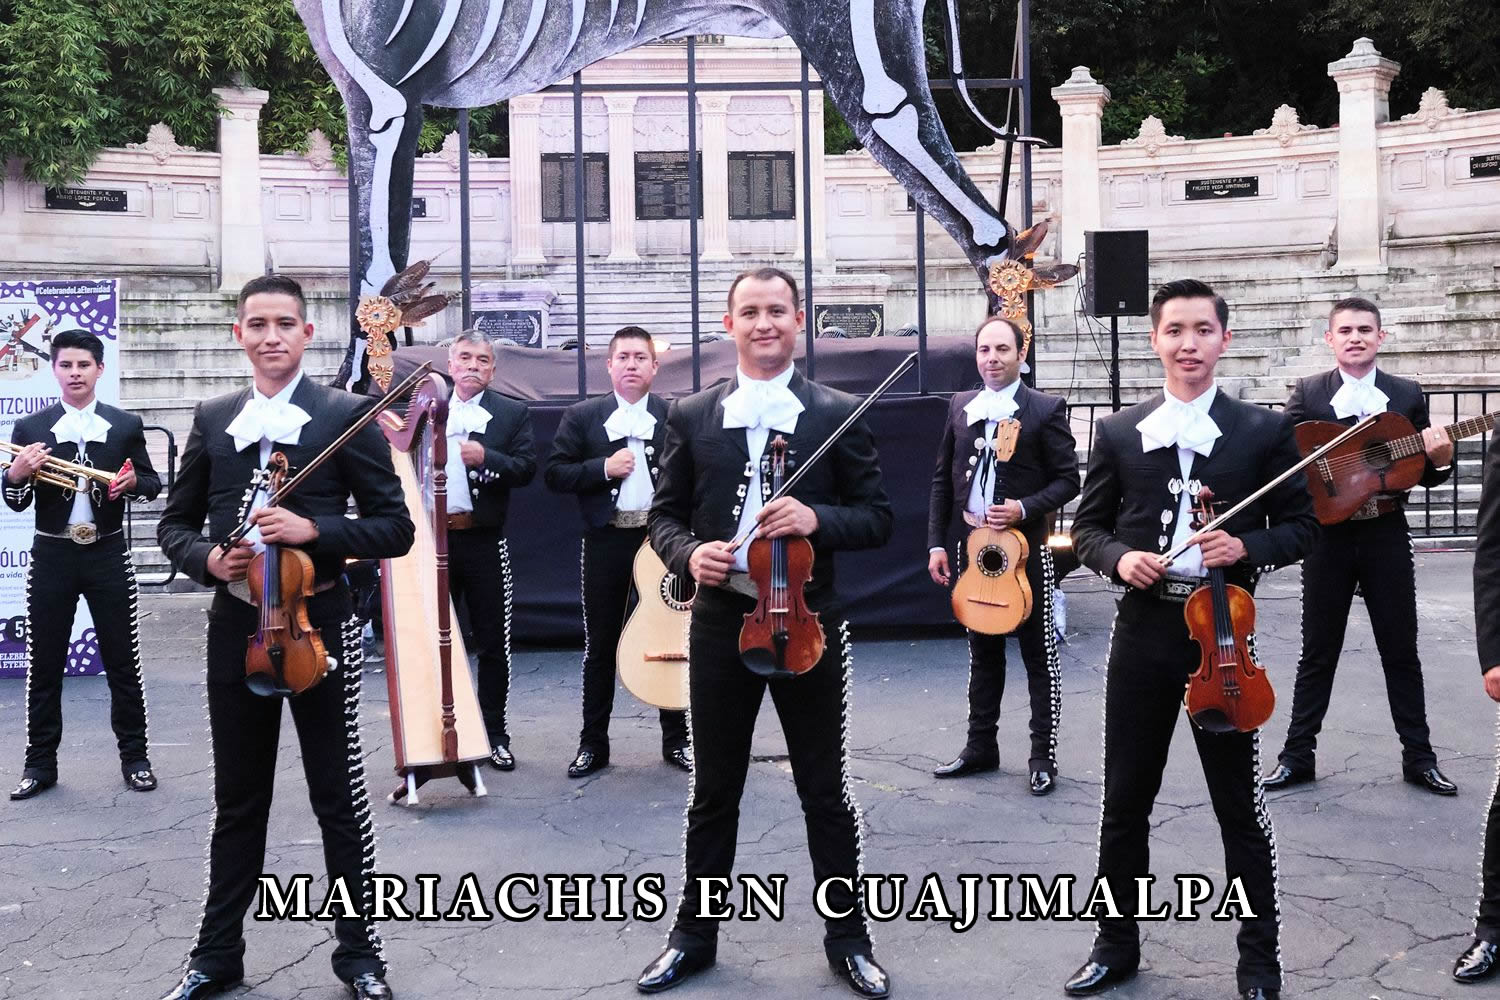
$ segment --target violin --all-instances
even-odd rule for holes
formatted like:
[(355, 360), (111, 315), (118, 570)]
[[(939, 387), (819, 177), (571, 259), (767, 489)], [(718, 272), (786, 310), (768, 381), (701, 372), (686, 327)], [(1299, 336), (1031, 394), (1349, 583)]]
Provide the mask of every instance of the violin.
[[(971, 531), (966, 542), (967, 566), (953, 587), (952, 604), (955, 618), (972, 631), (990, 635), (1010, 634), (1029, 618), (1033, 605), (1033, 594), (1025, 569), (1030, 547), (1024, 535), (1015, 528), (995, 529), (982, 524)], [(997, 422), (993, 446), (994, 472), (998, 479), (1001, 463), (1009, 461), (1014, 452), (1021, 429), (1019, 421), (1007, 419)]]
[[(817, 614), (806, 608), (803, 591), (813, 572), (814, 552), (809, 538), (784, 536), (773, 539), (754, 538), (747, 554), (748, 573), (758, 589), (757, 607), (745, 615), (740, 637), (740, 657), (750, 671), (766, 677), (784, 677), (805, 673), (818, 663), (824, 651), (825, 635)], [(784, 489), (787, 442), (778, 434), (771, 445), (771, 475), (774, 495)]]
[[(315, 574), (311, 558), (299, 549), (268, 543), (249, 565), (248, 584), (252, 600), (259, 612), (256, 630), (250, 637), (246, 658), (246, 684), (253, 693), (263, 696), (289, 696), (303, 693), (318, 684), (326, 675), (330, 662), (319, 631), (310, 624), (306, 601), (315, 593)], [(257, 471), (252, 489), (263, 493), (271, 506), (282, 488), (289, 466), (283, 452), (272, 453), (267, 469)]]
[[(1183, 609), (1189, 633), (1201, 648), (1201, 662), (1197, 670), (1188, 678), (1184, 700), (1190, 720), (1204, 731), (1219, 733), (1254, 731), (1268, 721), (1274, 709), (1275, 694), (1265, 670), (1254, 660), (1248, 639), (1255, 629), (1255, 603), (1248, 590), (1227, 583), (1222, 567), (1208, 569), (1208, 583), (1191, 593)], [(1201, 486), (1196, 493), (1197, 531), (1205, 530), (1215, 519), (1211, 509), (1212, 491)]]

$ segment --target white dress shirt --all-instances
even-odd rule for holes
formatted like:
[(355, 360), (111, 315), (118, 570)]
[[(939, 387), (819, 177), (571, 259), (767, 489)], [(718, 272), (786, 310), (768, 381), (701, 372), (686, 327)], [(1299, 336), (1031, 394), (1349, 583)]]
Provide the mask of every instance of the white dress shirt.
[(1340, 368), (1341, 386), (1332, 397), (1330, 404), (1339, 420), (1351, 417), (1359, 419), (1386, 411), (1389, 397), (1375, 385), (1377, 369), (1373, 367), (1363, 377), (1355, 377)]
[(635, 458), (634, 468), (629, 476), (621, 483), (616, 503), (617, 511), (637, 511), (649, 509), (652, 501), (653, 487), (649, 472), (645, 444), (654, 434), (656, 419), (648, 410), (648, 395), (644, 394), (636, 403), (629, 403), (616, 391), (617, 408), (604, 423), (606, 434), (611, 442), (623, 439)]
[[(1221, 432), (1208, 414), (1218, 391), (1215, 382), (1209, 389), (1190, 401), (1180, 400), (1164, 387), (1165, 402), (1137, 426), (1142, 435), (1143, 452), (1175, 445), (1183, 486), (1178, 495), (1179, 502), (1173, 535), (1169, 548), (1174, 549), (1194, 533), (1191, 510), (1194, 499), (1187, 486), (1195, 455), (1209, 456)], [(1177, 557), (1167, 571), (1170, 576), (1193, 579), (1200, 578), (1205, 574), (1201, 550), (1196, 544)]]
[(473, 512), (473, 503), (469, 485), (470, 471), (462, 459), (462, 444), (469, 440), (472, 433), (482, 433), (492, 415), (481, 404), (482, 389), (466, 401), (454, 395), (450, 403), (447, 427), (447, 459), (445, 465), (447, 480), (447, 509), (449, 513)]
[[(263, 434), (259, 439), (259, 467), (265, 468), (276, 443), (299, 444), (301, 426), (311, 420), (310, 415), (289, 402), (304, 377), (300, 369), (291, 381), (273, 396), (267, 398), (256, 388), (252, 387), (252, 398), (225, 431), (233, 436), (240, 417), (251, 411), (258, 401), (267, 401), (283, 404), (294, 413), (289, 414), (285, 428), (291, 428), (278, 434), (275, 442)], [(258, 528), (253, 526), (245, 536), (246, 540), (250, 541), (256, 554), (266, 550)], [(266, 496), (258, 491), (249, 513), (265, 506)], [(294, 429), (290, 426), (299, 418), (301, 422)], [(241, 439), (236, 437), (237, 446)]]
[[(737, 535), (744, 535), (755, 525), (757, 514), (764, 505), (762, 498), (761, 458), (772, 429), (793, 434), (803, 405), (793, 395), (789, 403), (781, 394), (764, 392), (764, 386), (776, 386), (791, 396), (787, 388), (795, 369), (789, 364), (784, 371), (768, 380), (754, 380), (737, 368), (738, 389), (725, 400), (725, 427), (744, 426), (751, 470), (751, 474), (738, 525)], [(764, 412), (740, 412), (737, 398), (741, 392), (764, 394), (768, 405)], [(748, 542), (735, 549), (733, 567), (736, 572), (748, 572)]]
[[(52, 428), (54, 438), (59, 444), (70, 441), (77, 446), (80, 465), (86, 455), (87, 443), (106, 441), (109, 425), (97, 412), (97, 397), (81, 408), (75, 408), (63, 400), (61, 404), (65, 413)], [(93, 523), (94, 516), (90, 498), (91, 480), (81, 475), (77, 478), (77, 485), (68, 524)]]

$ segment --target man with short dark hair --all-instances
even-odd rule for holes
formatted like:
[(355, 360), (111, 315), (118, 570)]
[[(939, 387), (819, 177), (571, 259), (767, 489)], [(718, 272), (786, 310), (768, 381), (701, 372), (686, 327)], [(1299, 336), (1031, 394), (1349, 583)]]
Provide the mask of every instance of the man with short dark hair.
[[(630, 601), (634, 558), (647, 537), (646, 519), (660, 471), (660, 459), (666, 433), (667, 402), (649, 391), (659, 366), (652, 336), (640, 326), (625, 326), (611, 337), (606, 365), (613, 392), (569, 406), (562, 415), (545, 471), (545, 484), (553, 491), (576, 494), (586, 528), (580, 546), (580, 576), (585, 643), (582, 672), (582, 724), (577, 752), (566, 770), (570, 777), (582, 778), (607, 766), (610, 760), (609, 723), (615, 690), (616, 650)], [(692, 769), (685, 711), (661, 709), (659, 714), (663, 760), (683, 771)]]
[[(1384, 674), (1390, 711), (1402, 748), (1403, 779), (1437, 795), (1455, 795), (1458, 787), (1441, 772), (1430, 740), (1419, 651), (1413, 547), (1405, 512), (1405, 493), (1378, 492), (1345, 522), (1325, 526), (1302, 565), (1302, 645), (1287, 736), (1276, 767), (1262, 781), (1267, 788), (1285, 788), (1315, 780), (1316, 741), (1328, 708), (1355, 589), (1363, 595)], [(1334, 303), (1324, 336), (1337, 361), (1333, 370), (1297, 380), (1284, 410), (1294, 423), (1310, 420), (1332, 421), (1350, 425), (1371, 414), (1390, 412), (1403, 414), (1422, 435), (1427, 460), (1420, 485), (1434, 487), (1448, 479), (1455, 446), (1441, 429), (1432, 427), (1420, 384), (1377, 369), (1377, 353), (1386, 336), (1376, 304), (1355, 296)]]
[[(315, 331), (306, 319), (300, 287), (286, 278), (271, 275), (250, 281), (242, 292), (233, 334), (253, 367), (252, 386), (199, 403), (175, 483), (158, 526), (158, 540), (170, 561), (194, 581), (215, 588), (207, 632), (207, 695), (214, 780), (214, 809), (205, 904), (198, 936), (181, 982), (162, 1000), (199, 1000), (231, 989), (244, 975), (243, 921), (263, 870), (282, 713), (282, 698), (254, 693), (246, 682), (247, 637), (256, 634), (259, 613), (243, 586), (254, 558), (269, 545), (304, 551), (314, 569), (305, 611), (332, 661), (325, 678), (289, 700), (313, 811), (317, 816), (330, 883), (340, 880), (359, 912), (334, 919), (333, 970), (357, 1000), (391, 1000), (380, 937), (370, 916), (376, 840), (364, 775), (359, 719), (362, 676), (360, 626), (343, 573), (347, 560), (395, 558), (408, 552), (415, 533), (386, 440), (373, 422), (312, 471), (299, 490), (276, 505), (257, 507), (251, 479), (279, 451), (295, 473), (310, 464), (371, 406), (374, 400), (320, 385), (304, 375), (300, 361)], [(253, 529), (233, 547), (220, 544), (248, 520)], [(360, 516), (345, 516), (351, 497)]]
[[(793, 473), (852, 412), (858, 400), (803, 378), (791, 363), (805, 317), (791, 275), (762, 269), (737, 278), (723, 325), (734, 336), (738, 357), (737, 378), (672, 403), (658, 484), (648, 521), (651, 543), (672, 573), (690, 575), (698, 584), (689, 633), (690, 724), (695, 758), (685, 840), (685, 885), (667, 948), (638, 977), (637, 989), (650, 994), (674, 987), (715, 962), (720, 921), (701, 880), (730, 877), (735, 856), (739, 813), (758, 710), (769, 690), (785, 735), (793, 777), (805, 816), (814, 879), (828, 884), (824, 952), (837, 975), (860, 997), (887, 997), (890, 979), (873, 957), (862, 892), (856, 887), (860, 874), (860, 818), (847, 781), (848, 694), (851, 678), (848, 637), (834, 588), (834, 552), (880, 546), (890, 537), (893, 514), (882, 483), (873, 437), (863, 421), (856, 421), (786, 495), (771, 502), (770, 448), (778, 435), (786, 439), (788, 472)], [(789, 675), (772, 657), (741, 659), (739, 638), (745, 615), (757, 607), (756, 586), (748, 574), (748, 543), (734, 548), (729, 541), (754, 529), (763, 538), (802, 538), (811, 541), (814, 562), (803, 595), (809, 610), (819, 613), (826, 638), (821, 658), (804, 673)]]
[[(1028, 388), (1019, 380), (1028, 341), (1010, 320), (992, 315), (975, 332), (975, 360), (984, 388), (953, 394), (932, 479), (928, 524), (929, 576), (942, 587), (952, 583), (946, 545), (951, 523), (1022, 531), (1030, 551), (1024, 571), (1031, 590), (1033, 612), (1015, 631), (1027, 676), (1031, 707), (1028, 787), (1033, 795), (1048, 795), (1057, 785), (1057, 732), (1061, 713), (1061, 678), (1053, 606), (1054, 572), (1046, 539), (1049, 517), (1079, 493), (1076, 442), (1069, 427), (1066, 400)], [(968, 740), (957, 758), (933, 771), (937, 778), (952, 778), (999, 768), (997, 726), (1005, 683), (1007, 635), (988, 635), (969, 629)], [(1021, 424), (1013, 454), (1002, 463), (994, 451), (994, 438), (1000, 421), (1014, 419)], [(962, 572), (967, 550), (963, 541), (958, 546), (958, 570)]]
[(508, 772), (516, 767), (508, 724), (508, 699), (511, 673), (510, 646), (513, 587), (508, 545), (504, 530), (511, 489), (527, 486), (535, 476), (536, 460), (531, 416), (525, 404), (488, 388), (494, 369), (494, 347), (487, 335), (473, 329), (458, 334), (450, 344), (448, 366), (455, 390), (447, 413), (449, 578), (452, 597), (465, 603), (477, 662), (477, 696), (491, 749), (490, 766)]
[[(1493, 434), (1485, 461), (1476, 532), (1477, 539), (1472, 574), (1477, 649), (1484, 693), (1492, 700), (1500, 703), (1500, 434)], [(1496, 785), (1488, 811), (1481, 864), (1481, 893), (1476, 915), (1473, 942), (1456, 962), (1451, 976), (1459, 982), (1472, 983), (1492, 977), (1500, 968), (1500, 783)]]
[[(1163, 393), (1099, 421), (1071, 538), (1083, 564), (1126, 588), (1112, 627), (1105, 686), (1103, 795), (1097, 871), (1116, 905), (1094, 909), (1098, 927), (1091, 955), (1063, 986), (1073, 997), (1097, 993), (1136, 974), (1140, 956), (1136, 880), (1149, 878), (1150, 821), (1189, 676), (1199, 668), (1202, 652), (1187, 630), (1183, 603), (1203, 584), (1207, 569), (1222, 569), (1228, 582), (1252, 590), (1260, 569), (1291, 564), (1310, 546), (1317, 525), (1303, 475), (1294, 474), (1232, 518), (1197, 532), (1192, 524), (1193, 495), (1208, 487), (1220, 509), (1235, 505), (1299, 461), (1290, 421), (1270, 410), (1234, 399), (1215, 385), (1215, 365), (1231, 341), (1227, 305), (1207, 284), (1184, 279), (1163, 285), (1152, 302), (1151, 344), (1165, 371)], [(1237, 984), (1242, 1000), (1276, 1000), (1280, 989), (1279, 908), (1273, 831), (1257, 779), (1259, 731), (1208, 732), (1194, 723), (1192, 732), (1225, 848), (1225, 875), (1241, 883), (1251, 911), (1240, 918)], [(1165, 553), (1194, 541), (1169, 565)]]
[[(21, 512), (36, 502), (36, 532), (27, 569), (27, 749), (22, 779), (9, 797), (20, 801), (39, 794), (56, 783), (62, 727), (62, 685), (78, 598), (87, 601), (110, 692), (112, 727), (116, 737), (125, 784), (138, 792), (158, 787), (148, 754), (147, 720), (136, 612), (138, 596), (133, 566), (122, 527), (127, 502), (154, 500), (161, 486), (147, 453), (141, 418), (97, 400), (94, 387), (104, 370), (102, 341), (84, 330), (70, 330), (57, 334), (51, 341), (51, 366), (60, 388), (61, 401), (15, 422), (11, 442), (20, 448), (5, 471), (3, 494), (8, 507)], [(50, 459), (121, 473), (107, 486), (86, 476), (63, 473)], [(70, 490), (53, 481), (60, 477), (74, 482)]]

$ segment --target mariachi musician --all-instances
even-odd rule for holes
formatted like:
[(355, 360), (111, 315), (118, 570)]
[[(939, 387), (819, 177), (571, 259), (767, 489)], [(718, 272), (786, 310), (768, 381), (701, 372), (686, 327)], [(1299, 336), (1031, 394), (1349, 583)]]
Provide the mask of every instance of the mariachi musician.
[[(1114, 620), (1106, 673), (1103, 796), (1097, 871), (1121, 905), (1120, 915), (1100, 914), (1091, 957), (1063, 986), (1067, 995), (1091, 995), (1135, 974), (1140, 956), (1135, 880), (1148, 877), (1150, 820), (1189, 677), (1199, 666), (1202, 653), (1188, 633), (1183, 603), (1201, 585), (1205, 568), (1222, 568), (1230, 582), (1251, 590), (1258, 570), (1294, 563), (1310, 546), (1317, 525), (1303, 474), (1292, 475), (1226, 524), (1214, 526), (1167, 568), (1163, 556), (1195, 536), (1189, 511), (1195, 482), (1211, 489), (1217, 502), (1234, 505), (1297, 463), (1299, 457), (1290, 421), (1267, 409), (1239, 401), (1216, 388), (1214, 366), (1231, 341), (1227, 305), (1208, 285), (1188, 278), (1161, 286), (1151, 303), (1151, 345), (1165, 367), (1164, 393), (1099, 421), (1071, 538), (1083, 564), (1126, 588)], [(1256, 773), (1260, 732), (1207, 732), (1194, 724), (1192, 732), (1224, 843), (1227, 878), (1242, 880), (1254, 916), (1241, 917), (1237, 982), (1242, 1000), (1275, 1000), (1280, 990), (1279, 908), (1273, 833)]]
[(496, 770), (509, 771), (515, 768), (507, 719), (510, 678), (510, 639), (513, 590), (508, 544), (503, 532), (511, 490), (529, 485), (536, 472), (535, 447), (530, 412), (524, 404), (487, 388), (494, 371), (494, 348), (488, 337), (475, 329), (459, 333), (450, 343), (448, 366), (454, 385), (447, 421), (449, 578), (451, 598), (465, 603), (477, 661), (479, 703), (491, 750), (489, 761)]
[[(1054, 573), (1046, 539), (1049, 516), (1079, 493), (1076, 442), (1069, 426), (1066, 400), (1028, 388), (1020, 379), (1027, 340), (1014, 323), (998, 315), (987, 318), (975, 333), (975, 359), (984, 388), (952, 396), (932, 480), (928, 526), (929, 575), (944, 587), (951, 583), (946, 543), (950, 526), (957, 519), (971, 527), (1016, 528), (1024, 534), (1031, 552), (1024, 568), (1035, 604), (1033, 613), (1015, 630), (1027, 676), (1031, 703), (1029, 787), (1033, 795), (1046, 795), (1055, 788), (1057, 731), (1061, 712), (1061, 674), (1053, 609)], [(968, 740), (957, 758), (933, 771), (937, 778), (951, 778), (998, 768), (997, 725), (1005, 681), (1006, 635), (988, 635), (970, 629), (969, 634)], [(1013, 455), (997, 468), (992, 444), (998, 420), (1016, 419), (1022, 425)], [(960, 564), (966, 550), (960, 545)]]
[[(147, 502), (158, 495), (161, 481), (149, 463), (141, 418), (96, 400), (95, 385), (103, 370), (103, 344), (97, 336), (82, 330), (68, 330), (52, 339), (51, 363), (62, 396), (58, 403), (16, 421), (11, 443), (19, 448), (6, 471), (3, 492), (7, 505), (19, 512), (36, 502), (36, 529), (27, 576), (28, 679), (27, 684), (27, 749), (22, 779), (9, 797), (26, 800), (56, 784), (62, 725), (62, 686), (69, 642), (79, 596), (87, 600), (110, 690), (111, 717), (126, 786), (140, 792), (158, 787), (148, 754), (147, 721), (136, 613), (138, 591), (122, 525), (127, 501)], [(110, 481), (71, 473), (59, 462), (121, 472)], [(73, 480), (73, 489), (62, 488), (57, 479)]]
[[(788, 440), (788, 465), (814, 452), (855, 409), (857, 400), (801, 377), (791, 362), (804, 318), (793, 277), (778, 268), (765, 268), (740, 274), (730, 286), (724, 324), (737, 345), (737, 378), (672, 403), (660, 478), (649, 518), (651, 544), (671, 572), (697, 582), (688, 644), (690, 716), (695, 762), (686, 827), (684, 889), (667, 948), (640, 974), (637, 989), (653, 993), (676, 986), (715, 962), (719, 921), (707, 912), (699, 878), (730, 876), (735, 855), (739, 812), (757, 714), (768, 689), (785, 734), (793, 776), (805, 815), (814, 877), (830, 881), (829, 910), (843, 915), (826, 919), (825, 954), (836, 973), (860, 996), (887, 996), (889, 979), (873, 957), (862, 893), (853, 888), (860, 873), (860, 816), (847, 781), (848, 698), (851, 678), (848, 638), (834, 591), (834, 552), (884, 545), (894, 524), (871, 432), (858, 420), (786, 496), (770, 502), (768, 447), (778, 435)], [(757, 607), (756, 586), (747, 573), (748, 544), (732, 549), (728, 541), (758, 526), (762, 538), (809, 538), (816, 557), (803, 595), (810, 610), (821, 614), (826, 640), (822, 657), (802, 675), (770, 678), (751, 671), (740, 657), (739, 638), (745, 615)]]
[[(1485, 461), (1476, 531), (1477, 540), (1472, 573), (1477, 652), (1485, 695), (1500, 703), (1500, 433), (1492, 436)], [(1491, 978), (1500, 968), (1500, 782), (1496, 783), (1488, 811), (1481, 861), (1481, 892), (1474, 925), (1474, 938), (1468, 949), (1457, 958), (1452, 974), (1454, 979), (1465, 984)]]
[[(563, 412), (545, 471), (546, 486), (553, 491), (576, 494), (587, 529), (581, 542), (580, 569), (585, 648), (583, 661), (582, 724), (577, 752), (566, 770), (570, 777), (582, 778), (609, 765), (609, 723), (615, 690), (616, 650), (630, 598), (633, 560), (647, 534), (646, 519), (660, 471), (659, 461), (666, 435), (667, 402), (649, 391), (659, 365), (652, 336), (640, 326), (625, 326), (612, 335), (606, 364), (613, 390), (610, 394), (574, 404)], [(662, 758), (686, 772), (692, 769), (685, 711), (661, 709)]]
[[(321, 632), (333, 665), (321, 683), (290, 699), (311, 803), (319, 822), (330, 881), (341, 879), (355, 905), (368, 906), (375, 859), (375, 839), (360, 742), (361, 632), (342, 569), (348, 559), (396, 558), (408, 551), (415, 535), (388, 447), (378, 427), (369, 424), (313, 472), (302, 489), (281, 505), (264, 507), (249, 514), (256, 530), (226, 552), (219, 544), (243, 522), (252, 476), (276, 452), (284, 453), (294, 471), (307, 465), (356, 420), (372, 400), (316, 384), (301, 371), (301, 358), (313, 335), (300, 285), (284, 276), (256, 277), (241, 290), (234, 334), (253, 367), (253, 386), (199, 403), (177, 479), (158, 527), (159, 542), (172, 563), (197, 582), (215, 587), (207, 637), (207, 696), (214, 770), (215, 817), (210, 846), (207, 899), (198, 936), (181, 983), (162, 1000), (196, 1000), (228, 990), (244, 977), (242, 920), (255, 895), (263, 867), (282, 712), (281, 698), (254, 695), (245, 682), (248, 636), (257, 631), (258, 609), (235, 594), (258, 549), (268, 543), (301, 549), (312, 559), (316, 592), (306, 600), (308, 618)], [(372, 921), (344, 916), (335, 920), (334, 972), (358, 1000), (389, 999), (381, 941)], [(345, 517), (351, 496), (361, 516)]]
[[(1267, 788), (1284, 788), (1316, 780), (1315, 745), (1328, 707), (1355, 589), (1363, 595), (1384, 674), (1390, 711), (1402, 748), (1402, 770), (1405, 780), (1437, 795), (1456, 795), (1458, 787), (1440, 771), (1430, 739), (1421, 664), (1418, 651), (1414, 558), (1403, 493), (1379, 493), (1369, 499), (1347, 522), (1325, 526), (1302, 567), (1302, 649), (1297, 671), (1291, 719), (1277, 766), (1262, 779)], [(1377, 369), (1377, 353), (1385, 338), (1378, 307), (1365, 298), (1346, 298), (1333, 305), (1324, 338), (1334, 353), (1336, 368), (1298, 380), (1284, 409), (1294, 422), (1317, 420), (1351, 424), (1369, 415), (1388, 411), (1403, 414), (1422, 435), (1427, 460), (1420, 484), (1431, 489), (1449, 478), (1455, 445), (1440, 429), (1431, 427), (1426, 401), (1419, 383)]]

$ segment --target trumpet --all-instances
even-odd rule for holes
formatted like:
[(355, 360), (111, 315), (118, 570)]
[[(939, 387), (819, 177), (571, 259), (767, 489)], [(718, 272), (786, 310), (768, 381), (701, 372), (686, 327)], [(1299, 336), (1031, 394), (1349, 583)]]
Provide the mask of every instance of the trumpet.
[[(69, 490), (77, 490), (79, 477), (90, 479), (107, 487), (119, 476), (118, 472), (113, 473), (92, 467), (48, 456), (35, 475), (36, 479)], [(0, 441), (0, 452), (17, 455), (22, 451), (22, 447), (9, 442)], [(8, 469), (11, 462), (0, 462), (0, 469)]]

